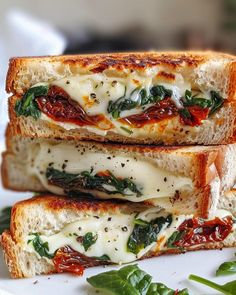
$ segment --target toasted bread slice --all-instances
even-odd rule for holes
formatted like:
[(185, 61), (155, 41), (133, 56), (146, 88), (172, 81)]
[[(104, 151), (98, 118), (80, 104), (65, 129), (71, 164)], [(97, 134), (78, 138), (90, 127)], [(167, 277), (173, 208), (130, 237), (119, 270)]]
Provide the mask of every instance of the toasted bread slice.
[[(222, 192), (232, 187), (236, 180), (236, 172), (233, 166), (236, 155), (236, 145), (213, 147), (209, 146), (183, 147), (166, 147), (118, 145), (112, 144), (101, 144), (93, 142), (66, 141), (29, 138), (12, 135), (9, 127), (7, 138), (7, 151), (3, 154), (2, 173), (3, 184), (5, 188), (22, 191), (34, 191), (41, 192), (48, 191), (63, 195), (75, 195), (79, 192), (87, 193), (99, 198), (128, 200), (134, 202), (147, 202), (164, 208), (169, 211), (177, 214), (188, 213), (204, 217), (215, 210), (219, 196)], [(71, 177), (69, 184), (66, 177)], [(120, 187), (117, 183), (126, 187)]]
[[(177, 145), (190, 144), (218, 144), (231, 143), (235, 141), (235, 117), (236, 113), (235, 90), (236, 61), (234, 56), (211, 52), (150, 52), (145, 53), (127, 53), (121, 54), (68, 56), (29, 58), (14, 58), (10, 62), (6, 86), (7, 91), (12, 93), (9, 111), (12, 122), (16, 131), (25, 136), (32, 136), (54, 138), (87, 140), (110, 141), (126, 143)], [(16, 111), (16, 102), (21, 100), (23, 95), (30, 87), (40, 85), (36, 83), (50, 87), (59, 87), (60, 95), (52, 97), (48, 93), (40, 103), (37, 99), (37, 107), (40, 111), (37, 115), (37, 120), (33, 119), (33, 114)], [(163, 94), (153, 94), (150, 84), (156, 86), (161, 90), (167, 91), (161, 101), (154, 96)], [(192, 91), (191, 102), (183, 102), (187, 90)], [(200, 107), (202, 100), (206, 103), (216, 103), (214, 110), (213, 105)], [(59, 109), (54, 104), (63, 97), (64, 101), (60, 105)], [(147, 100), (140, 102), (141, 90)], [(208, 95), (213, 92), (217, 95), (213, 98)], [(215, 102), (219, 94), (222, 101)], [(195, 92), (198, 99), (192, 97)], [(50, 102), (50, 106), (44, 102)]]
[[(74, 264), (78, 264), (82, 267), (88, 267), (103, 264), (117, 263), (119, 257), (123, 257), (120, 263), (124, 263), (164, 254), (181, 253), (184, 251), (204, 249), (220, 249), (223, 247), (232, 247), (236, 245), (236, 235), (232, 220), (231, 207), (227, 205), (224, 210), (218, 211), (208, 219), (211, 220), (225, 220), (226, 224), (230, 224), (230, 228), (221, 228), (221, 234), (227, 230), (227, 234), (216, 242), (208, 242), (192, 244), (181, 249), (172, 245), (168, 244), (169, 238), (176, 230), (181, 231), (180, 225), (194, 217), (191, 215), (172, 216), (170, 223), (166, 228), (166, 223), (159, 232), (156, 243), (148, 246), (133, 256), (132, 249), (129, 243), (129, 236), (133, 234), (134, 226), (133, 219), (143, 220), (143, 223), (150, 222), (159, 216), (166, 216), (167, 212), (159, 211), (158, 207), (142, 206), (131, 203), (122, 203), (106, 201), (94, 201), (69, 199), (57, 196), (53, 196), (45, 195), (17, 203), (12, 210), (11, 225), (10, 230), (3, 233), (1, 239), (4, 255), (12, 278), (30, 277), (40, 274), (45, 274), (54, 273), (63, 268), (58, 268), (57, 259), (58, 251), (65, 251), (60, 247), (69, 247), (77, 252), (77, 258), (72, 260)], [(87, 230), (92, 230), (94, 235), (96, 235), (96, 241), (90, 246), (89, 250), (85, 250), (77, 245), (83, 242), (82, 237)], [(46, 254), (38, 251), (33, 244), (33, 238), (37, 236), (37, 240), (41, 245), (47, 242)], [(110, 259), (106, 261), (95, 259), (101, 253), (105, 254)], [(120, 235), (117, 236), (118, 241), (108, 238), (114, 234), (117, 235), (118, 231)], [(52, 258), (44, 257), (48, 254), (54, 252), (54, 248), (56, 250)], [(230, 197), (234, 203), (235, 192)], [(79, 230), (81, 235), (78, 239), (77, 231)], [(117, 247), (117, 255), (112, 246)], [(119, 242), (129, 245), (123, 247)], [(61, 240), (56, 239), (59, 234)], [(70, 269), (67, 263), (67, 269)], [(106, 243), (110, 246), (107, 248)], [(56, 247), (54, 244), (56, 240)]]

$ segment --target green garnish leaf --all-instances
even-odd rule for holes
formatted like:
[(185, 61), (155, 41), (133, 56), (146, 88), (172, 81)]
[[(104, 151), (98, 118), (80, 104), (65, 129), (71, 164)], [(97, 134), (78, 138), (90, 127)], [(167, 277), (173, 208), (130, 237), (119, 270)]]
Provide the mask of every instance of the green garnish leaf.
[(236, 261), (229, 261), (231, 262), (226, 262), (221, 264), (217, 270), (216, 273), (217, 276), (225, 275), (236, 274)]
[(167, 218), (162, 216), (155, 219), (150, 222), (149, 223), (140, 219), (135, 219), (134, 224), (134, 228), (129, 238), (127, 243), (127, 247), (128, 251), (137, 254), (143, 249), (150, 245), (152, 243), (157, 241), (157, 237), (159, 233), (163, 227), (165, 225), (169, 226), (172, 222), (172, 216), (168, 214)]
[(96, 235), (94, 235), (90, 232), (86, 233), (83, 237), (83, 239), (82, 244), (86, 252), (97, 240), (98, 236)]
[(183, 100), (183, 104), (185, 107), (188, 106), (198, 106), (202, 108), (208, 108), (212, 106), (212, 100), (204, 98), (198, 97), (196, 96), (198, 95), (192, 95), (192, 92), (190, 90), (186, 90), (185, 93), (184, 99)]
[(27, 243), (32, 243), (33, 246), (36, 252), (42, 257), (46, 257), (50, 259), (52, 259), (54, 256), (54, 254), (49, 253), (49, 247), (48, 242), (43, 242), (38, 233), (35, 233), (31, 235), (33, 235), (35, 236), (32, 240), (28, 240)]
[(92, 170), (90, 171), (84, 171), (78, 174), (67, 173), (58, 170), (51, 167), (52, 168), (47, 168), (46, 173), (46, 177), (48, 180), (49, 184), (58, 186), (64, 189), (68, 194), (72, 191), (75, 193), (80, 191), (80, 189), (94, 189), (105, 192), (108, 194), (115, 194), (130, 195), (129, 191), (135, 193), (137, 197), (140, 197), (142, 194), (140, 190), (134, 182), (128, 178), (122, 178), (124, 179), (117, 178), (109, 171), (107, 171), (106, 175), (94, 174)]
[[(107, 112), (111, 114), (114, 119), (118, 119), (119, 118), (122, 111), (129, 110), (142, 106), (159, 102), (160, 101), (167, 97), (171, 97), (172, 95), (172, 91), (168, 89), (161, 85), (155, 85), (157, 86), (153, 86), (150, 90), (150, 94), (148, 94), (146, 89), (138, 87), (134, 89), (131, 93), (129, 98), (126, 98), (126, 89), (125, 87), (125, 92), (123, 96), (119, 98), (115, 101), (109, 101), (108, 105)], [(131, 99), (134, 94), (136, 94), (138, 98), (137, 97), (135, 101)]]
[(215, 91), (210, 91), (210, 94), (212, 102), (212, 107), (210, 113), (210, 115), (214, 113), (216, 111), (222, 106), (224, 99)]
[(216, 283), (201, 277), (191, 274), (189, 277), (189, 279), (197, 282), (207, 286), (220, 292), (223, 294), (228, 295), (236, 295), (236, 280), (229, 282), (223, 285), (216, 284)]
[(187, 119), (191, 119), (192, 117), (189, 111), (187, 110), (189, 109), (179, 109), (178, 111), (180, 115), (181, 116)]
[(96, 256), (91, 257), (95, 259), (97, 260), (106, 261), (110, 261), (111, 260), (109, 256), (105, 254), (103, 255), (98, 257)]
[(13, 207), (7, 207), (3, 208), (0, 212), (0, 234), (2, 234), (4, 230), (6, 230), (10, 228), (11, 209)]
[(120, 127), (121, 129), (131, 135), (133, 132), (133, 131), (125, 127), (121, 126)]
[(169, 288), (163, 284), (159, 283), (152, 283), (152, 277), (144, 271), (140, 269), (137, 265), (128, 265), (120, 269), (106, 272), (87, 278), (88, 283), (94, 287), (101, 290), (110, 292), (110, 294), (119, 295), (189, 295), (187, 289), (180, 291), (176, 290), (176, 291)]
[(178, 246), (175, 246), (175, 243), (180, 240), (181, 240), (184, 235), (185, 235), (185, 231), (175, 231), (168, 239), (166, 243), (166, 246), (169, 248), (175, 248)]
[(202, 108), (209, 108), (210, 110), (210, 115), (214, 113), (223, 103), (223, 98), (215, 91), (210, 91), (210, 97), (209, 99), (198, 97), (196, 96), (198, 95), (193, 95), (191, 91), (186, 89), (184, 98), (182, 99), (183, 105), (184, 107), (193, 106), (198, 106)]
[(38, 107), (37, 103), (35, 100), (35, 98), (40, 96), (47, 95), (48, 91), (48, 86), (42, 85), (40, 86), (36, 86), (29, 89), (24, 95), (22, 99), (16, 101), (15, 107), (15, 111), (17, 116), (21, 116), (22, 115), (26, 117), (31, 116), (35, 119), (36, 119), (40, 118), (41, 112)]

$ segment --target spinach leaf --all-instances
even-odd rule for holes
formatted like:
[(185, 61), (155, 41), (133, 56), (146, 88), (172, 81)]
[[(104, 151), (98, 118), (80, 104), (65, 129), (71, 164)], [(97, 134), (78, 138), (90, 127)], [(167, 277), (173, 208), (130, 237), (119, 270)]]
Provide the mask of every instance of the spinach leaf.
[(41, 113), (35, 100), (35, 98), (40, 96), (47, 95), (48, 91), (48, 86), (42, 85), (40, 86), (36, 86), (29, 89), (24, 95), (22, 99), (16, 101), (15, 107), (15, 111), (17, 116), (21, 116), (22, 115), (26, 117), (31, 116), (35, 119), (37, 119), (40, 117)]
[(181, 295), (189, 295), (189, 293), (187, 289), (179, 290), (174, 291), (174, 290), (169, 288), (165, 285), (161, 283), (152, 283), (149, 288), (147, 294), (148, 295)]
[(189, 111), (188, 109), (179, 109), (178, 111), (180, 115), (181, 116), (186, 119), (191, 119), (192, 117), (192, 116)]
[(218, 276), (225, 275), (235, 274), (236, 272), (236, 261), (229, 261), (231, 262), (226, 262), (220, 265), (216, 272), (217, 277)]
[(86, 233), (83, 237), (82, 244), (86, 252), (97, 240), (98, 236), (96, 235), (94, 235), (90, 232)]
[(184, 235), (185, 235), (185, 231), (175, 231), (168, 239), (166, 243), (166, 246), (169, 248), (175, 248), (178, 246), (175, 246), (175, 243), (180, 240), (181, 240)]
[(52, 259), (54, 256), (54, 254), (50, 254), (49, 251), (49, 247), (48, 242), (43, 242), (38, 233), (35, 233), (31, 235), (33, 235), (35, 236), (32, 240), (28, 240), (27, 244), (28, 243), (32, 243), (33, 246), (36, 252), (42, 257), (46, 257), (50, 259)]
[(110, 261), (111, 260), (109, 256), (105, 254), (103, 255), (98, 257), (96, 256), (91, 257), (95, 259), (97, 260), (106, 261)]
[(10, 228), (10, 224), (11, 210), (12, 207), (6, 207), (2, 209), (0, 213), (0, 233), (1, 235), (3, 231)]
[(210, 94), (212, 102), (212, 107), (210, 111), (210, 115), (214, 113), (216, 111), (222, 106), (223, 102), (223, 98), (215, 91), (210, 91)]
[[(98, 173), (94, 175), (93, 170), (89, 171), (84, 171), (78, 174), (74, 174), (60, 171), (56, 169), (48, 167), (46, 171), (46, 177), (48, 180), (49, 184), (58, 186), (64, 189), (68, 193), (71, 191), (75, 192), (81, 189), (94, 189), (105, 192), (108, 194), (118, 194), (129, 195), (126, 190), (128, 190), (136, 194), (137, 197), (139, 197), (143, 194), (141, 192), (137, 187), (137, 185), (128, 178), (122, 178), (124, 179), (116, 178), (110, 171), (106, 171), (106, 175), (101, 175)], [(106, 186), (113, 187), (114, 189), (107, 188)]]
[(121, 129), (126, 132), (130, 135), (134, 132), (133, 131), (125, 127), (121, 126), (120, 127)]
[[(223, 103), (223, 98), (215, 91), (210, 91), (210, 99), (203, 98), (199, 97), (196, 96), (198, 95), (193, 95), (191, 91), (186, 89), (184, 98), (182, 98), (183, 105), (184, 107), (193, 106), (198, 106), (202, 108), (210, 108), (210, 115), (214, 113)], [(186, 115), (188, 119), (187, 113), (185, 113), (181, 115)]]
[[(167, 97), (171, 97), (172, 95), (172, 91), (168, 89), (161, 85), (155, 85), (157, 86), (153, 86), (150, 90), (150, 94), (148, 94), (146, 89), (138, 87), (134, 89), (131, 93), (129, 98), (126, 98), (126, 88), (124, 95), (116, 100), (117, 101), (109, 101), (108, 105), (107, 112), (112, 114), (113, 119), (119, 119), (121, 111), (130, 110), (140, 106), (144, 106), (149, 104), (156, 103), (162, 100)], [(134, 100), (131, 99), (134, 94), (138, 95), (138, 99)]]
[(216, 272), (217, 277), (218, 276), (223, 275), (235, 274), (236, 272), (236, 261), (232, 261), (230, 262), (226, 262), (220, 265)]
[(202, 108), (208, 108), (212, 106), (212, 100), (204, 98), (198, 97), (196, 96), (198, 95), (192, 95), (192, 92), (190, 90), (186, 90), (185, 93), (184, 99), (182, 99), (184, 107), (185, 106), (198, 106)]
[(129, 238), (127, 243), (127, 247), (128, 251), (137, 254), (143, 249), (150, 245), (151, 244), (157, 241), (157, 237), (162, 228), (166, 223), (168, 227), (172, 222), (172, 216), (168, 214), (167, 218), (162, 216), (155, 219), (150, 222), (149, 223), (140, 219), (137, 219), (134, 221), (135, 225), (133, 230)]
[(176, 290), (176, 291), (169, 288), (163, 284), (159, 283), (151, 283), (152, 277), (144, 271), (140, 269), (137, 265), (129, 265), (120, 269), (106, 272), (87, 278), (88, 283), (94, 287), (105, 291), (109, 291), (111, 294), (118, 295), (189, 295), (188, 291), (185, 289), (181, 291)]
[(189, 277), (189, 279), (197, 282), (210, 287), (222, 293), (222, 294), (229, 295), (236, 295), (236, 280), (229, 282), (223, 285), (216, 284), (216, 283), (198, 276), (191, 274)]

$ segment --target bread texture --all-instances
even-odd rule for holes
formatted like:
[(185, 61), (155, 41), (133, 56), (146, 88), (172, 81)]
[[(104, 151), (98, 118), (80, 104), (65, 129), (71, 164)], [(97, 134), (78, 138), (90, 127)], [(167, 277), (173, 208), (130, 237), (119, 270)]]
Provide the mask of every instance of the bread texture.
[[(28, 200), (19, 202), (13, 207), (12, 212), (10, 231), (7, 231), (2, 234), (1, 241), (5, 259), (9, 269), (10, 273), (13, 278), (30, 277), (40, 274), (56, 273), (54, 266), (47, 261), (47, 259), (38, 257), (36, 254), (26, 252), (22, 247), (24, 238), (31, 232), (40, 232), (46, 235), (50, 235), (57, 232), (67, 224), (76, 221), (85, 216), (101, 215), (106, 212), (113, 215), (122, 213), (127, 214), (144, 210), (144, 206), (136, 206), (135, 204), (104, 201), (96, 201), (76, 200), (64, 198), (57, 196), (44, 195), (36, 197)], [(194, 250), (204, 249), (220, 249), (223, 247), (232, 247), (236, 245), (236, 235), (234, 230), (223, 242), (213, 243), (208, 243), (194, 248)], [(161, 252), (152, 252), (150, 250), (144, 258), (147, 258), (164, 254), (177, 254), (181, 251), (169, 249)], [(231, 210), (230, 206), (226, 205), (225, 209)], [(234, 198), (236, 196), (234, 192)], [(189, 248), (187, 250), (193, 250)]]
[(230, 100), (235, 99), (235, 89), (234, 85), (236, 70), (236, 63), (235, 56), (227, 54), (208, 51), (202, 52), (191, 51), (187, 52), (147, 52), (103, 54), (85, 55), (52, 56), (44, 57), (28, 57), (12, 58), (9, 64), (9, 68), (6, 81), (6, 91), (15, 94), (21, 94), (33, 85), (39, 82), (47, 82), (60, 79), (74, 75), (79, 74), (99, 73), (103, 72), (109, 75), (125, 76), (133, 71), (137, 71), (145, 75), (148, 70), (155, 67), (162, 67), (166, 70), (180, 72), (187, 76), (191, 75), (191, 80), (196, 84), (202, 85), (206, 88), (214, 88), (219, 91)]
[[(84, 140), (109, 141), (125, 143), (177, 145), (191, 144), (225, 144), (235, 142), (236, 136), (236, 125), (235, 121), (236, 113), (235, 91), (236, 67), (235, 56), (220, 53), (210, 52), (147, 52), (145, 53), (103, 54), (91, 55), (47, 57), (23, 58), (14, 58), (10, 61), (6, 84), (6, 90), (14, 95), (10, 98), (9, 114), (15, 129), (21, 135), (39, 137)], [(179, 75), (181, 79), (190, 81), (193, 89), (215, 90), (222, 94), (224, 101), (223, 106), (200, 125), (194, 127), (181, 124), (178, 116), (145, 125), (141, 128), (132, 128), (133, 134), (124, 134), (114, 129), (103, 131), (91, 128), (80, 127), (74, 123), (69, 127), (58, 121), (42, 118), (35, 121), (32, 117), (16, 116), (14, 109), (16, 101), (29, 88), (39, 82), (49, 82), (78, 75), (102, 73), (109, 77), (128, 77), (131, 73), (136, 72), (141, 76), (146, 77), (157, 68), (162, 70), (164, 80), (171, 82), (170, 75)]]
[[(44, 144), (49, 144), (51, 153), (54, 154), (54, 149), (57, 145), (58, 148), (75, 147), (79, 150), (89, 150), (92, 154), (103, 153), (106, 157), (121, 156), (142, 160), (168, 172), (181, 177), (187, 177), (191, 179), (193, 186), (191, 190), (179, 190), (178, 197), (170, 197), (155, 199), (154, 204), (162, 207), (171, 212), (180, 213), (193, 213), (199, 216), (206, 216), (210, 213), (215, 210), (218, 199), (222, 192), (231, 188), (236, 180), (236, 172), (233, 166), (233, 161), (236, 156), (236, 145), (232, 145), (216, 147), (215, 146), (177, 147), (166, 147), (150, 146), (130, 145), (102, 144), (94, 142), (87, 142), (51, 140), (32, 138), (25, 138), (20, 136), (12, 135), (12, 130), (9, 126), (7, 134), (7, 151), (3, 154), (2, 173), (3, 184), (5, 188), (21, 191), (30, 191), (43, 192), (47, 189), (36, 175), (32, 174), (29, 169), (31, 158), (29, 158), (30, 151), (33, 150), (38, 153), (34, 148)], [(102, 197), (97, 190), (84, 190), (83, 192), (90, 193), (95, 197)], [(85, 168), (89, 170), (90, 166)], [(152, 202), (151, 198), (148, 202)]]

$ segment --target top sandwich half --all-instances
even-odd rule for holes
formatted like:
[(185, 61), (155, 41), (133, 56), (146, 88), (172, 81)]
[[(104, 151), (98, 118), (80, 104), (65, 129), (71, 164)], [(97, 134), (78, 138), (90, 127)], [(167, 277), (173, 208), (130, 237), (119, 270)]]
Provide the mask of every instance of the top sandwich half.
[(176, 144), (217, 144), (234, 142), (236, 130), (235, 118), (236, 114), (235, 88), (236, 68), (236, 56), (211, 52), (148, 52), (140, 53), (105, 54), (47, 57), (11, 58), (6, 83), (6, 90), (13, 94), (10, 100), (10, 118), (18, 133), (28, 136), (49, 137), (123, 142), (134, 143), (163, 144), (167, 145)]

